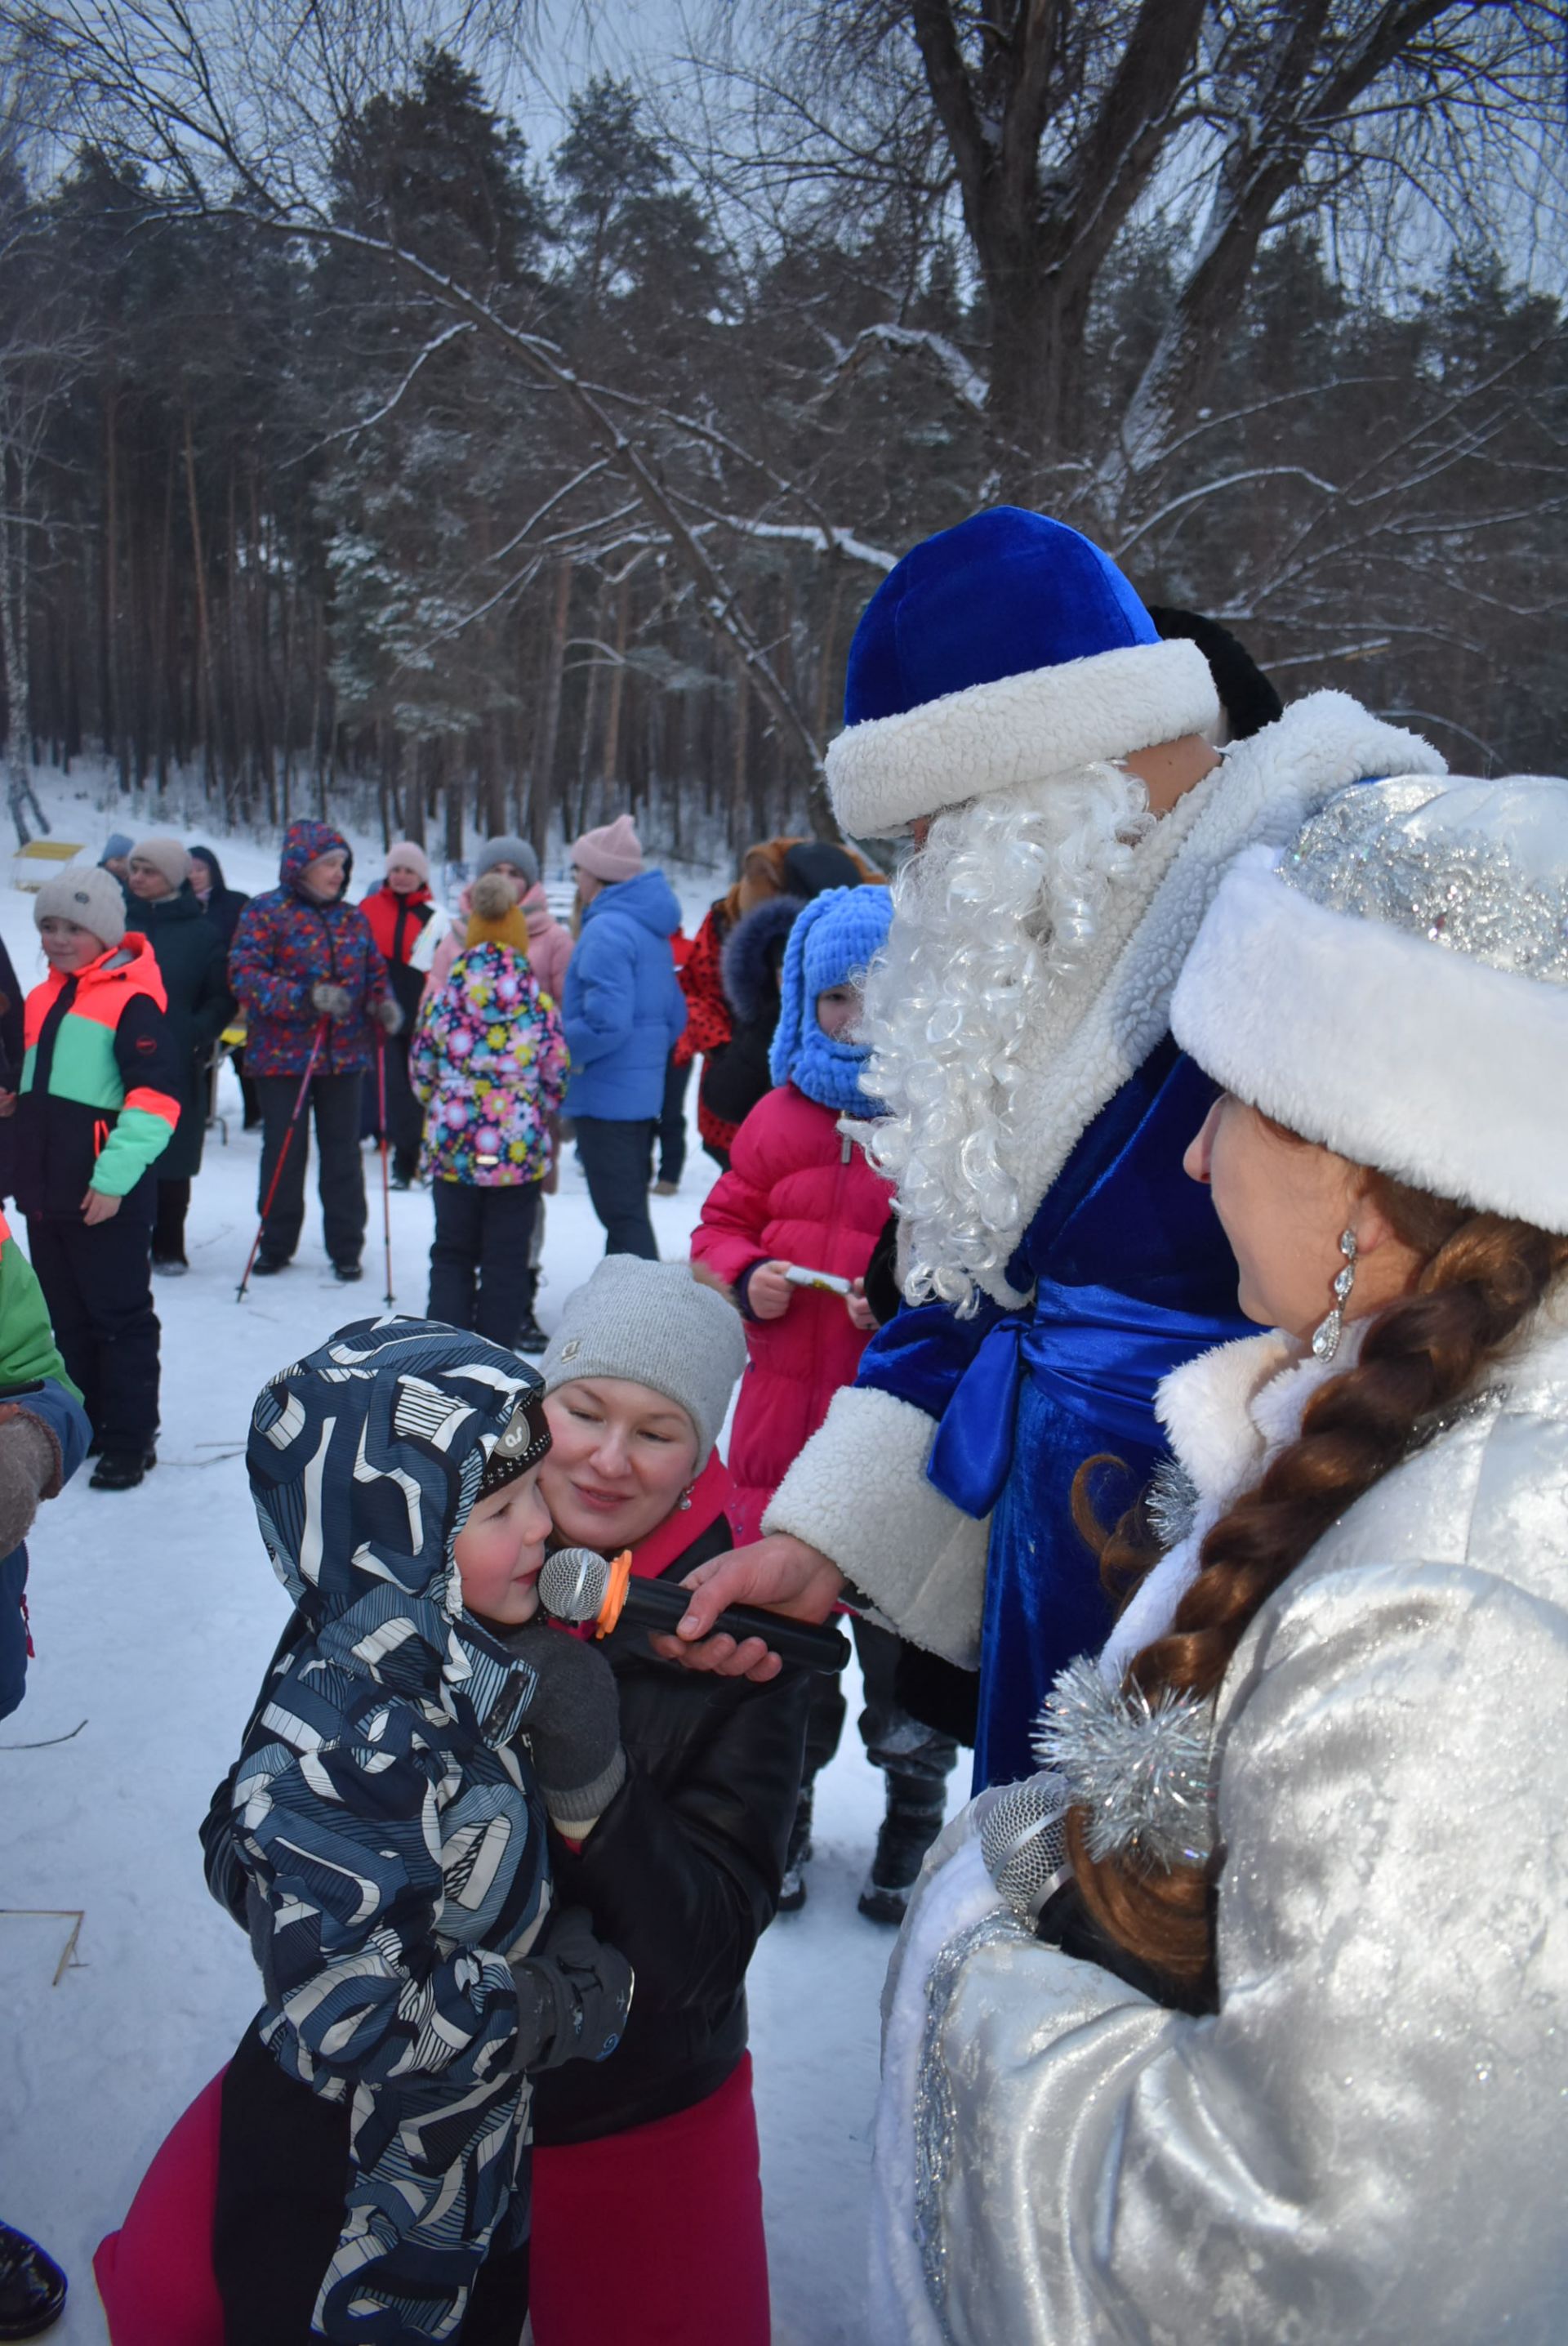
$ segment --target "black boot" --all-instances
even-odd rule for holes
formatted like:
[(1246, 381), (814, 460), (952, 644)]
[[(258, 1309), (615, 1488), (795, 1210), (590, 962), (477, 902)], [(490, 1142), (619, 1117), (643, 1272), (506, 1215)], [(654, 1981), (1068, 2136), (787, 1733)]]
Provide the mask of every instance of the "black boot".
[[(142, 1450), (118, 1451), (104, 1450), (88, 1484), (91, 1489), (102, 1491), (125, 1491), (137, 1486), (157, 1463), (156, 1446), (148, 1443)], [(0, 2340), (6, 2334), (0, 2326)]]
[(798, 1912), (805, 1903), (807, 1892), (803, 1868), (812, 1854), (811, 1833), (813, 1797), (813, 1786), (806, 1785), (800, 1791), (790, 1832), (779, 1901), (779, 1912)]
[(29, 2237), (7, 2225), (0, 2224), (0, 2340), (24, 2340), (39, 2336), (57, 2320), (65, 2306), (67, 2286), (65, 2274)]
[(944, 1786), (921, 1778), (899, 1776), (890, 1771), (887, 1776), (887, 1806), (872, 1862), (858, 1902), (859, 1912), (869, 1920), (896, 1926), (901, 1924), (922, 1858), (944, 1823)]
[(544, 1353), (550, 1339), (537, 1322), (531, 1308), (526, 1312), (514, 1338), (514, 1349), (521, 1354), (535, 1356)]

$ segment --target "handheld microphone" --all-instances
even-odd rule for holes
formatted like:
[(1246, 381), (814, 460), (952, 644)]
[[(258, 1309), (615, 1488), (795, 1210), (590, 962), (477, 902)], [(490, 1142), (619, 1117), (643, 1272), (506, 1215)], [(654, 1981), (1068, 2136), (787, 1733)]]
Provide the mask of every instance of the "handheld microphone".
[[(556, 1621), (592, 1625), (596, 1639), (606, 1637), (623, 1617), (632, 1625), (671, 1635), (688, 1609), (692, 1592), (666, 1581), (633, 1578), (628, 1550), (608, 1562), (594, 1550), (575, 1546), (562, 1549), (546, 1558), (537, 1583), (540, 1604)], [(740, 1639), (759, 1636), (788, 1664), (819, 1672), (838, 1672), (850, 1658), (848, 1641), (832, 1627), (799, 1621), (762, 1608), (732, 1606), (719, 1614), (713, 1629)]]
[(1074, 1798), (1065, 1778), (1047, 1770), (1002, 1790), (987, 1812), (981, 1831), (982, 1856), (988, 1873), (1019, 1921), (1034, 1929), (1050, 1900), (1074, 1879), (1066, 1836), (1066, 1821)]

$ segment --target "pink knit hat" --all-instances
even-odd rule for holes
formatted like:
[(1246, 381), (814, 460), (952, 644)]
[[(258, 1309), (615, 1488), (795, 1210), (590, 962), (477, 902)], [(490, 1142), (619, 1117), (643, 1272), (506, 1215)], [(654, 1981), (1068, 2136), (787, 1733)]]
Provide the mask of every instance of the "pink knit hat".
[(406, 841), (399, 841), (392, 843), (386, 852), (385, 869), (389, 871), (396, 864), (407, 865), (419, 872), (422, 882), (428, 885), (430, 879), (430, 864), (425, 852), (416, 843)]
[(571, 846), (569, 862), (603, 882), (612, 884), (639, 876), (644, 868), (642, 846), (629, 816), (624, 814), (609, 824), (585, 832)]

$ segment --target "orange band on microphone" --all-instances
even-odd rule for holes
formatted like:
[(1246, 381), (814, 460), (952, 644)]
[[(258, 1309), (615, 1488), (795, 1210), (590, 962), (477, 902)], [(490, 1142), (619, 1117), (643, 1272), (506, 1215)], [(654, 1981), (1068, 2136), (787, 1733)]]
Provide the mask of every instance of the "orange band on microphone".
[(624, 1607), (631, 1576), (631, 1553), (629, 1549), (621, 1552), (612, 1562), (606, 1596), (596, 1617), (595, 1635), (596, 1640), (603, 1639), (614, 1630)]

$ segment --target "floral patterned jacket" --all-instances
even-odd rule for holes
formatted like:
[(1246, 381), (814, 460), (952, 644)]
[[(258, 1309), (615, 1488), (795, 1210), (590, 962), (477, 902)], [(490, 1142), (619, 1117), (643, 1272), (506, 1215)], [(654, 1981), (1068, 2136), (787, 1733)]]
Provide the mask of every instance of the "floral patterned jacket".
[(554, 1003), (539, 987), (524, 955), (504, 945), (484, 942), (459, 954), (444, 982), (425, 998), (411, 1045), (409, 1075), (426, 1110), (422, 1168), (431, 1178), (503, 1187), (541, 1179), (551, 1162), (550, 1118), (561, 1105), (569, 1057)]

